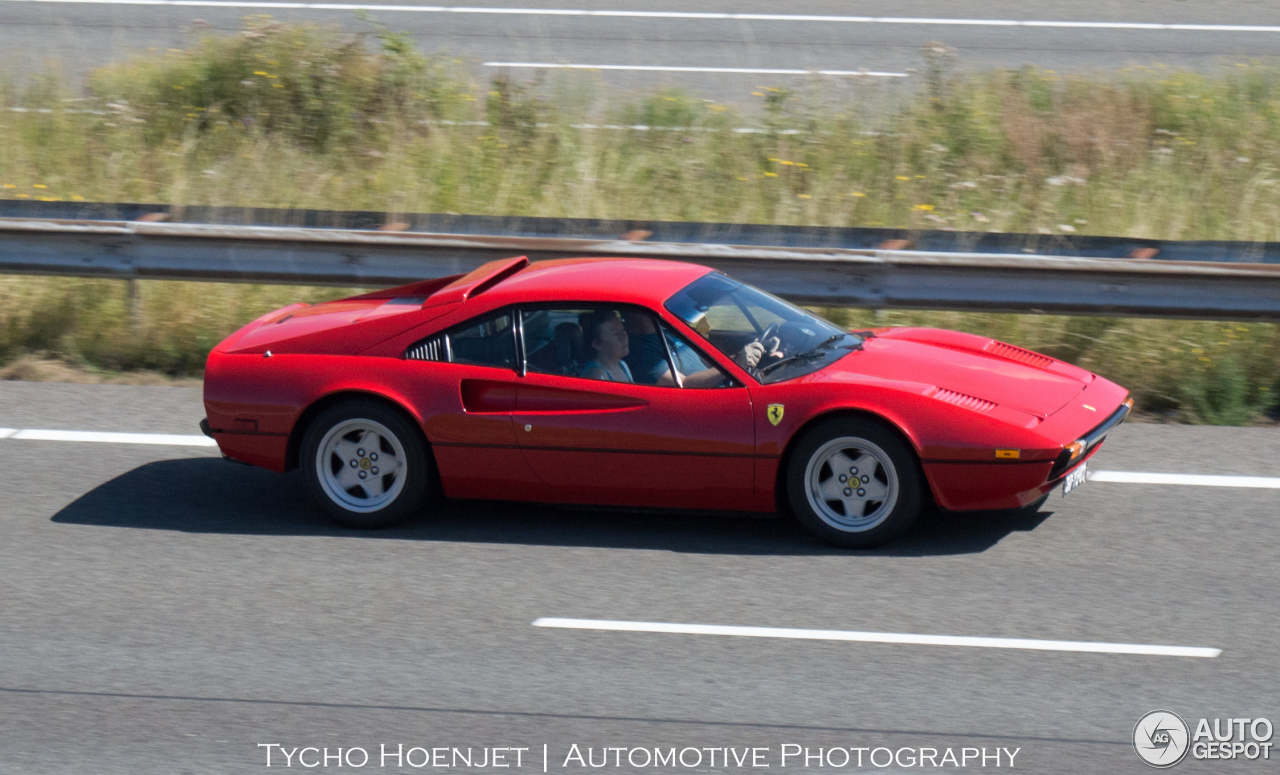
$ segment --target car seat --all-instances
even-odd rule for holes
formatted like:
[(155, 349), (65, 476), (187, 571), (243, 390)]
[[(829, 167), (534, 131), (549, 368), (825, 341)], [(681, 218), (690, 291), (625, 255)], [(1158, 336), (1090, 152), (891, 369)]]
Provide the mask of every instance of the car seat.
[(552, 344), (555, 353), (556, 367), (559, 373), (565, 375), (578, 375), (581, 365), (576, 356), (581, 351), (583, 335), (580, 326), (571, 322), (562, 322), (555, 326)]

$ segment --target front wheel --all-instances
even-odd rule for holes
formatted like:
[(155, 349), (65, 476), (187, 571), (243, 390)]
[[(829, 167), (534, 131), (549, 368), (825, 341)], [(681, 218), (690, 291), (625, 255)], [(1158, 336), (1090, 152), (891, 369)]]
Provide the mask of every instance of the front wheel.
[(319, 506), (337, 521), (347, 527), (367, 529), (386, 527), (402, 520), (418, 508), (428, 491), (429, 461), (424, 441), (409, 421), (397, 412), (375, 401), (351, 400), (334, 406), (321, 413), (308, 428), (302, 444), (301, 465), (309, 494)]
[(886, 543), (906, 531), (916, 519), (921, 507), (921, 478), (912, 452), (899, 437), (878, 423), (858, 418), (837, 418), (823, 423), (807, 432), (794, 449), (786, 475), (787, 500), (793, 513), (804, 528), (825, 542), (846, 548), (869, 548)]

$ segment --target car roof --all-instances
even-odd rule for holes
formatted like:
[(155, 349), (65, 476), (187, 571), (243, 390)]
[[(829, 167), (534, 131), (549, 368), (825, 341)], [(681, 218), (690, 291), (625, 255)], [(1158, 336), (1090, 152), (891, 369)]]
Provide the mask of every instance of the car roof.
[(688, 263), (653, 259), (607, 258), (541, 260), (532, 263), (484, 291), (485, 306), (502, 306), (510, 304), (565, 301), (606, 302), (637, 304), (656, 308), (681, 289), (712, 270), (707, 267)]

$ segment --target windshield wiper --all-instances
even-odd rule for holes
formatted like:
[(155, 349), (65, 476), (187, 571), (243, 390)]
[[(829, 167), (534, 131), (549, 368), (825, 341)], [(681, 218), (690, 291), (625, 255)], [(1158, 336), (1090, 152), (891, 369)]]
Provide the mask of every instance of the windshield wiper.
[[(759, 371), (762, 376), (785, 365), (824, 358), (826, 354), (825, 349), (830, 345), (853, 334), (840, 333), (832, 336), (810, 349), (768, 365)], [(856, 344), (848, 345), (846, 349), (861, 349), (862, 343), (860, 339)]]
[(850, 334), (840, 333), (831, 336), (822, 342), (805, 352), (813, 352), (824, 348), (842, 339)]
[(769, 365), (759, 370), (762, 376), (785, 365), (812, 360), (819, 359), (825, 357), (825, 353), (813, 351), (806, 351), (783, 359)]

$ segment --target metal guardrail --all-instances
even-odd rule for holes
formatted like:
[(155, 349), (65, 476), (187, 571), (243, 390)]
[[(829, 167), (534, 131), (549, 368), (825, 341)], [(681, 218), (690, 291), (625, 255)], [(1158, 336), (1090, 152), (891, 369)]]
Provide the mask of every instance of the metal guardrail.
[(681, 221), (651, 221), (581, 218), (469, 215), (450, 213), (404, 213), (226, 206), (174, 206), (151, 203), (39, 201), (0, 198), (0, 219), (82, 221), (158, 221), (193, 224), (401, 231), (436, 234), (610, 240), (643, 231), (648, 242), (715, 244), (762, 247), (873, 250), (890, 247), (922, 251), (1109, 258), (1144, 257), (1163, 261), (1280, 264), (1280, 242), (1213, 240), (1178, 241), (1065, 233), (980, 232), (938, 229), (810, 226)]
[(604, 256), (626, 256), (689, 261), (713, 267), (793, 301), (812, 305), (1269, 320), (1280, 320), (1280, 265), (982, 253), (961, 253), (608, 240), (555, 237), (504, 236), (151, 222), (0, 219), (0, 272), (133, 279), (164, 279), (353, 286), (386, 286), (464, 272), (492, 259), (524, 254), (532, 260)]

